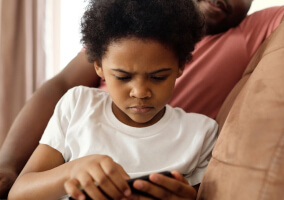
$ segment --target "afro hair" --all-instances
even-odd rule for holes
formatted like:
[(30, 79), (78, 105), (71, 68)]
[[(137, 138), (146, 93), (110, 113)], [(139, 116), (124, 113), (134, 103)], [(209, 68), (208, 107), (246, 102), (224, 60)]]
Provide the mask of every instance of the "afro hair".
[(102, 58), (106, 52), (110, 43), (123, 38), (135, 37), (148, 40), (155, 40), (173, 50), (179, 60), (179, 65), (184, 66), (186, 62), (190, 61), (192, 57), (191, 53), (194, 49), (195, 44), (201, 39), (204, 31), (204, 18), (193, 0), (90, 0), (89, 4), (81, 20), (81, 29), (82, 37), (81, 41), (86, 48), (87, 55), (90, 62), (98, 61), (100, 64)]

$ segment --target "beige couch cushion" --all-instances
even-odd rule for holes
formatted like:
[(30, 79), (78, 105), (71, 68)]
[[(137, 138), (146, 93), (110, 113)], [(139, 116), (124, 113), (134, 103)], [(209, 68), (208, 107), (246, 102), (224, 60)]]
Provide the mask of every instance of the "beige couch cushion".
[(198, 195), (198, 200), (275, 200), (284, 199), (284, 22), (283, 22), (264, 43), (260, 47), (248, 66), (246, 71), (240, 81), (232, 91), (224, 103), (217, 118), (218, 122), (222, 128), (215, 147), (213, 151), (212, 158), (203, 179)]

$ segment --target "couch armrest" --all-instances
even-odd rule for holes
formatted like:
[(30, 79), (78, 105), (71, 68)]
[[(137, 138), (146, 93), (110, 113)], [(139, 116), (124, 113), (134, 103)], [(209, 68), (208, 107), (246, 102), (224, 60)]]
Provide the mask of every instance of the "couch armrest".
[(283, 199), (284, 177), (284, 21), (280, 25), (264, 43), (260, 47), (249, 64), (241, 80), (232, 91), (224, 103), (217, 117), (217, 121), (222, 128), (215, 147), (213, 151), (213, 155), (203, 179), (198, 195), (199, 200), (271, 200)]

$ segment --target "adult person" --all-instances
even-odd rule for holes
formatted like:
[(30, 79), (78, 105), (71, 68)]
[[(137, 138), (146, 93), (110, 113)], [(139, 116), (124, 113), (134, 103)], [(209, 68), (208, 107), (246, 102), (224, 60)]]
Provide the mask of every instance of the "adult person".
[[(189, 112), (195, 112), (204, 114), (210, 117), (215, 118), (225, 98), (240, 78), (250, 59), (262, 42), (276, 29), (284, 15), (284, 7), (266, 9), (246, 17), (248, 11), (253, 0), (197, 0), (199, 5), (206, 18), (206, 25), (207, 29), (206, 36), (197, 45), (193, 55), (193, 60), (184, 70), (183, 76), (177, 80), (173, 97), (170, 103), (173, 106), (178, 106)], [(37, 145), (56, 104), (59, 99), (68, 89), (78, 85), (83, 85), (93, 87), (103, 87), (103, 83), (96, 74), (91, 63), (89, 63), (83, 50), (69, 63), (65, 69), (38, 89), (19, 114), (12, 126), (2, 147), (0, 154), (0, 192), (1, 196), (5, 196), (10, 187)], [(30, 139), (25, 139), (28, 135)]]

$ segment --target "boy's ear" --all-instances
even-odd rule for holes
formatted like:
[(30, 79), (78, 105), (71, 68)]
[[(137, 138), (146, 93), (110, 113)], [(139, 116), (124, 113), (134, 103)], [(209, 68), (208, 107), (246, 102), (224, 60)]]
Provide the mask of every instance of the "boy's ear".
[(181, 76), (182, 75), (184, 70), (184, 66), (180, 67), (179, 66), (178, 73), (178, 74), (177, 78)]
[(102, 66), (100, 66), (98, 61), (95, 61), (94, 63), (94, 67), (98, 76), (101, 76), (99, 77), (104, 78), (103, 70)]

